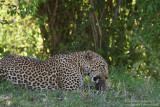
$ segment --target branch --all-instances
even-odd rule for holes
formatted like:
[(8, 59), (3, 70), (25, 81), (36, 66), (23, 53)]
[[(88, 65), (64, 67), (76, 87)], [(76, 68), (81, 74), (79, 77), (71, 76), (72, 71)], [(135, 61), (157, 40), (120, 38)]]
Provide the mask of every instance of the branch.
[(51, 19), (49, 23), (50, 25), (52, 23), (54, 26), (56, 13), (58, 6), (58, 0), (56, 0), (55, 8), (54, 9)]
[(118, 2), (115, 8), (113, 21), (112, 25), (115, 23), (117, 15), (119, 11), (120, 4), (121, 0), (118, 0)]
[(93, 0), (90, 0), (91, 6), (94, 10), (94, 12), (93, 12), (96, 19), (97, 24), (100, 37), (100, 47), (101, 49), (101, 44), (102, 32), (99, 22), (98, 18), (97, 18), (94, 5)]
[(89, 14), (92, 24), (91, 23), (92, 31), (94, 39), (94, 43), (95, 51), (97, 51), (98, 47), (98, 35), (97, 31), (96, 26), (94, 15), (93, 13), (90, 13), (90, 16)]

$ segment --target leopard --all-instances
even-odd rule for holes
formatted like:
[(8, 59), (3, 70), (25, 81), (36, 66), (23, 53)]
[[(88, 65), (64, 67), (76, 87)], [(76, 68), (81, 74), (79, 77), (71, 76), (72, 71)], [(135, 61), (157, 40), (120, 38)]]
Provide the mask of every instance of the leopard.
[(87, 75), (90, 77), (91, 81), (95, 83), (97, 81), (96, 78), (97, 76), (103, 78), (104, 81), (108, 79), (109, 78), (108, 69), (108, 65), (104, 58), (100, 55), (97, 53), (90, 50), (86, 51), (73, 52), (64, 54), (56, 54), (46, 60), (43, 61), (37, 58), (30, 57), (26, 56), (16, 55), (8, 55), (0, 59), (0, 80), (5, 81), (9, 81), (14, 84), (16, 84), (23, 87), (35, 90), (52, 90), (50, 91), (57, 90), (67, 90), (69, 91), (83, 89), (84, 84), (84, 80), (83, 80)]

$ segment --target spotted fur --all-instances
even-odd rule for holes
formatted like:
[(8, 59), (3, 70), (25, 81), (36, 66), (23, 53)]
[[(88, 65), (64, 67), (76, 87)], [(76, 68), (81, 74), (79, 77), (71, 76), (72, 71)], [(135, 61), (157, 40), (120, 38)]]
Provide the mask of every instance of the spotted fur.
[(94, 83), (95, 81), (94, 77), (95, 78), (96, 76), (100, 76), (106, 79), (108, 78), (108, 66), (106, 62), (101, 56), (94, 52), (90, 51), (84, 51), (80, 52), (76, 52), (67, 54), (63, 54), (55, 55), (47, 60), (46, 61), (42, 61), (34, 58), (15, 55), (10, 55), (0, 59), (0, 79), (3, 80), (8, 80), (15, 84), (32, 89), (49, 90), (53, 90), (57, 89), (64, 90), (76, 90), (82, 88), (84, 84), (83, 82), (83, 78), (87, 75), (89, 75)]

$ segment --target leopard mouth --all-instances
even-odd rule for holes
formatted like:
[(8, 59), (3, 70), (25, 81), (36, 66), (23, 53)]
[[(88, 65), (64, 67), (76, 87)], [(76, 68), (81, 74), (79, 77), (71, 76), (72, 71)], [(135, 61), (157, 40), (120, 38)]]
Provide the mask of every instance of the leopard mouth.
[(98, 91), (106, 91), (107, 89), (106, 79), (102, 76), (98, 75), (99, 76), (95, 76), (92, 78), (92, 82), (96, 83), (95, 84), (95, 89)]
[(99, 76), (93, 76), (91, 79), (92, 82), (98, 83), (99, 80), (104, 80), (101, 76), (97, 75)]

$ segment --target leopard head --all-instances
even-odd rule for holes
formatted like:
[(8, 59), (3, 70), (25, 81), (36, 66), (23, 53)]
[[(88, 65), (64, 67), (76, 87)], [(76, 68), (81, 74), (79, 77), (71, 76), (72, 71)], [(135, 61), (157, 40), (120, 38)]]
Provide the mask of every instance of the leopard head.
[(94, 79), (98, 76), (99, 78), (100, 76), (102, 80), (105, 80), (109, 77), (108, 72), (108, 65), (104, 59), (104, 58), (100, 56), (100, 55), (96, 53), (91, 51), (86, 51), (88, 52), (85, 52), (84, 56), (85, 62), (84, 66), (84, 70), (83, 70), (85, 75), (89, 75), (92, 81), (92, 82), (96, 82), (96, 79)]

